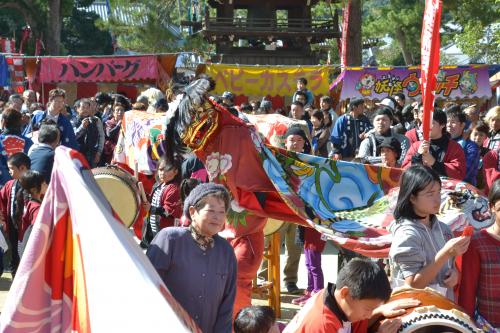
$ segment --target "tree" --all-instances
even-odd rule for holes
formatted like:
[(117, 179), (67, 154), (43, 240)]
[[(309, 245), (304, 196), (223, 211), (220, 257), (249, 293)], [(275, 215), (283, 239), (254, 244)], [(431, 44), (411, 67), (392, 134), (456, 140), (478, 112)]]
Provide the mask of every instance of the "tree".
[(450, 20), (453, 24), (446, 25), (446, 31), (449, 36), (449, 41), (457, 43), (457, 46), (475, 62), (497, 63), (500, 62), (500, 25), (499, 21), (500, 13), (500, 0), (484, 0), (480, 1), (468, 0), (459, 0), (457, 1), (446, 2), (445, 9), (449, 12)]
[(404, 59), (405, 64), (408, 65), (419, 63), (420, 53), (420, 39), (424, 6), (424, 1), (420, 0), (378, 0), (365, 3), (365, 13), (363, 23), (363, 33), (366, 37), (375, 38), (380, 38), (389, 37), (395, 40), (399, 49)]
[(100, 17), (97, 14), (73, 8), (72, 15), (63, 19), (62, 33), (61, 40), (65, 53), (73, 55), (100, 55), (113, 54), (112, 38), (109, 32), (100, 30), (95, 24), (96, 20)]
[[(22, 16), (24, 23), (32, 27), (33, 37), (42, 39), (45, 43), (47, 53), (51, 55), (59, 55), (61, 52), (61, 43), (62, 21), (65, 16), (71, 16), (74, 5), (74, 0), (0, 0), (0, 10), (12, 10)], [(93, 0), (79, 0), (79, 6), (86, 6), (93, 2)]]
[[(107, 22), (99, 21), (99, 27), (104, 30), (110, 30), (115, 37), (119, 47), (129, 50), (144, 53), (151, 53), (172, 52), (182, 50), (186, 47), (183, 40), (187, 36), (180, 31), (178, 27), (182, 19), (186, 20), (188, 17), (180, 17), (179, 12), (181, 8), (187, 8), (187, 0), (147, 0), (141, 1), (119, 0), (115, 0), (111, 3), (113, 8), (117, 8), (128, 16), (127, 22), (116, 16), (111, 16)], [(193, 43), (200, 44), (200, 39), (193, 39)]]

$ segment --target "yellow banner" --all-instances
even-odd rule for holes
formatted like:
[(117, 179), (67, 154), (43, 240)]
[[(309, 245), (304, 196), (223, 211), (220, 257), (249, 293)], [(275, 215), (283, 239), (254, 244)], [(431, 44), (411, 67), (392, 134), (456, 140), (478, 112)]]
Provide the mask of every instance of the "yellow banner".
[(205, 73), (211, 77), (216, 81), (215, 94), (221, 94), (225, 91), (230, 91), (236, 95), (257, 96), (292, 96), (297, 89), (296, 84), (297, 79), (304, 76), (308, 82), (307, 88), (315, 95), (325, 95), (329, 93), (330, 75), (330, 71), (333, 72), (334, 66), (305, 66), (289, 67), (267, 66), (247, 66), (216, 64), (206, 65)]

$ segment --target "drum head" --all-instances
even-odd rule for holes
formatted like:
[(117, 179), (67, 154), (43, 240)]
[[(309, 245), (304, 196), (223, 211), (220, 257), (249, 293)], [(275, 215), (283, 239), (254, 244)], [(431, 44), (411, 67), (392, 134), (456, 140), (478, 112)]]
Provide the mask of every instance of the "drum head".
[(94, 177), (97, 183), (113, 209), (127, 227), (130, 227), (135, 221), (139, 212), (138, 207), (139, 204), (137, 194), (127, 182), (116, 176), (107, 174), (95, 174)]
[(269, 218), (270, 219), (268, 219), (263, 231), (265, 236), (267, 236), (271, 235), (276, 232), (277, 232), (283, 227), (285, 222), (283, 221), (278, 220)]

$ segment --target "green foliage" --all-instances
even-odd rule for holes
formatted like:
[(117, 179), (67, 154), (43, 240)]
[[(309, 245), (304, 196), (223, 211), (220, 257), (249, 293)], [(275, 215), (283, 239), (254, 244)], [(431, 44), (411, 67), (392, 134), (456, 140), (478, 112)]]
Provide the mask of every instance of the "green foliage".
[(424, 1), (420, 0), (379, 0), (377, 1), (365, 2), (363, 17), (363, 27), (362, 29), (364, 38), (380, 38), (389, 37), (397, 42), (390, 45), (390, 51), (380, 51), (381, 54), (387, 53), (387, 57), (383, 61), (396, 61), (399, 57), (395, 54), (391, 56), (389, 52), (395, 53), (397, 49), (401, 55), (406, 57), (406, 64), (415, 63), (419, 62), (420, 54), (420, 39), (422, 20), (424, 9)]
[(449, 9), (454, 25), (449, 28), (451, 38), (463, 52), (476, 61), (490, 63), (496, 63), (500, 62), (500, 0), (483, 0), (479, 1), (471, 0), (460, 0), (449, 3), (446, 8)]
[(68, 54), (75, 55), (104, 55), (113, 53), (113, 49), (111, 37), (109, 33), (98, 29), (94, 23), (100, 17), (94, 13), (88, 13), (84, 11), (73, 8), (72, 15), (63, 19), (62, 38), (63, 45)]
[[(201, 37), (196, 34), (190, 36), (186, 32), (178, 33), (178, 28), (182, 20), (187, 20), (190, 12), (188, 4), (189, 0), (146, 0), (142, 1), (120, 0), (115, 0), (111, 3), (113, 8), (118, 8), (128, 15), (131, 22), (124, 22), (113, 16), (108, 22), (100, 21), (98, 24), (101, 29), (111, 31), (116, 38), (118, 47), (137, 52), (146, 53), (154, 53), (188, 51), (195, 51), (204, 55), (213, 51), (212, 46)], [(182, 15), (179, 15), (179, 6), (180, 10)]]

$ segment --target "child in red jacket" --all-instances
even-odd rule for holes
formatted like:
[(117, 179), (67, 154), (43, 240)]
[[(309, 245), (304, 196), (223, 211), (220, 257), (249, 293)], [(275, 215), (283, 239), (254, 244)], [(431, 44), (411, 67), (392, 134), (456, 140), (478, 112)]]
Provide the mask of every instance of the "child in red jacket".
[(18, 247), (19, 257), (21, 258), (30, 235), (33, 224), (34, 224), (40, 208), (42, 200), (46, 192), (48, 186), (42, 174), (34, 170), (28, 170), (23, 174), (19, 180), (19, 182), (22, 188), (22, 191), (18, 192), (16, 198), (17, 206), (16, 204), (15, 218), (19, 223), (19, 243)]
[(157, 182), (154, 186), (149, 198), (150, 202), (144, 202), (144, 209), (150, 213), (143, 226), (142, 239), (143, 246), (148, 246), (151, 241), (162, 228), (175, 226), (175, 219), (180, 219), (182, 214), (182, 205), (180, 199), (180, 180), (181, 176), (180, 165), (179, 161), (170, 161), (163, 157), (159, 161), (157, 172)]
[[(20, 259), (18, 254), (19, 230), (20, 227), (13, 216), (17, 205), (15, 200), (17, 193), (21, 191), (22, 188), (18, 180), (24, 173), (30, 169), (31, 165), (30, 158), (25, 154), (21, 152), (10, 155), (7, 160), (7, 164), (9, 171), (9, 173), (13, 179), (9, 180), (0, 190), (0, 198), (1, 224), (9, 242), (12, 254), (9, 267), (14, 278)], [(2, 274), (4, 269), (3, 264), (3, 253), (0, 248), (0, 275)]]

